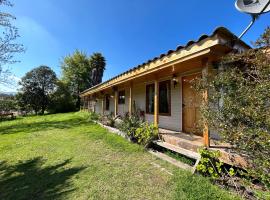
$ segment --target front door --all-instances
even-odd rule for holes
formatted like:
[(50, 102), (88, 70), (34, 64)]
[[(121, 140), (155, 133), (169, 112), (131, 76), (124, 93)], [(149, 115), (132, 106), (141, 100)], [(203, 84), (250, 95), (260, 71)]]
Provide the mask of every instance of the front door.
[(201, 77), (201, 74), (194, 74), (196, 75), (191, 75), (183, 77), (182, 80), (182, 113), (183, 113), (182, 117), (183, 131), (186, 133), (192, 133), (198, 135), (202, 135), (203, 131), (202, 130), (202, 126), (200, 126), (200, 116), (201, 118), (200, 111), (200, 106), (202, 101), (202, 97), (192, 87), (192, 80), (193, 80), (198, 77)]

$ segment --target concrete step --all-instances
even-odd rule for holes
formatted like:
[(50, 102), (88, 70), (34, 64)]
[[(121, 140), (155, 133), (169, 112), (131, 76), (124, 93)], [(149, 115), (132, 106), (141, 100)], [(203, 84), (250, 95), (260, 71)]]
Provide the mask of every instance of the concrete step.
[(166, 142), (164, 142), (160, 140), (157, 140), (153, 142), (155, 144), (162, 147), (170, 150), (185, 156), (192, 159), (196, 160), (200, 159), (200, 154), (193, 151), (182, 148), (178, 146), (173, 145)]
[(161, 138), (163, 141), (172, 145), (178, 146), (185, 149), (192, 151), (197, 152), (199, 148), (200, 148), (203, 146), (203, 142), (201, 138), (199, 137), (192, 137), (188, 135), (180, 134), (175, 135), (167, 134), (163, 134), (162, 133)]

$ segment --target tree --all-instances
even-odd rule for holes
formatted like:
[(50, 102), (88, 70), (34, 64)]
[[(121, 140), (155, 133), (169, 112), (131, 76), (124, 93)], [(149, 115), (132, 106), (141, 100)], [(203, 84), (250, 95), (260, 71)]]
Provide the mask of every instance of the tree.
[(89, 63), (90, 61), (91, 73), (91, 83), (90, 87), (92, 87), (102, 82), (102, 79), (106, 64), (105, 58), (103, 57), (101, 53), (94, 53), (90, 58)]
[(268, 27), (262, 36), (254, 43), (258, 48), (247, 51), (243, 53), (232, 53), (224, 58), (219, 65), (220, 70), (215, 74), (199, 81), (195, 85), (196, 89), (200, 91), (209, 90), (209, 95), (208, 102), (204, 102), (202, 109), (202, 113), (208, 124), (211, 130), (215, 130), (223, 136), (225, 141), (231, 143), (236, 151), (250, 162), (248, 170), (249, 174), (270, 188), (270, 106), (269, 102), (270, 98), (270, 57), (269, 53), (270, 45), (270, 28)]
[(48, 109), (50, 113), (62, 113), (66, 112), (75, 111), (76, 107), (75, 106), (75, 101), (70, 92), (66, 84), (61, 81), (57, 81), (57, 86), (55, 91), (50, 97), (50, 103)]
[[(17, 61), (13, 59), (16, 53), (20, 53), (24, 51), (23, 45), (21, 44), (16, 43), (16, 39), (19, 37), (18, 30), (13, 24), (12, 26), (12, 21), (16, 19), (13, 15), (9, 14), (10, 13), (0, 11), (0, 26), (1, 30), (0, 37), (0, 84), (7, 84), (8, 82), (8, 78), (10, 74), (10, 71), (5, 67), (7, 64), (11, 64)], [(13, 6), (13, 5), (10, 1), (6, 0), (0, 0), (0, 6)]]
[(63, 77), (63, 82), (68, 85), (73, 96), (77, 99), (76, 103), (76, 107), (79, 108), (80, 106), (80, 98), (79, 94), (83, 91), (101, 82), (103, 74), (103, 72), (105, 68), (105, 59), (100, 53), (96, 53), (91, 56), (90, 58), (84, 53), (77, 50), (73, 53), (73, 54), (65, 57), (62, 62), (61, 65)]
[(91, 69), (89, 63), (89, 61), (86, 54), (77, 50), (76, 50), (74, 54), (65, 57), (61, 64), (62, 71), (63, 77), (63, 81), (67, 84), (70, 89), (71, 94), (77, 99), (76, 103), (76, 107), (79, 108), (80, 106), (80, 98), (79, 96), (80, 92), (88, 88), (90, 84), (90, 76), (89, 76)]
[(25, 103), (25, 105), (29, 105), (35, 112), (37, 114), (40, 110), (42, 115), (44, 112), (49, 104), (49, 99), (50, 95), (54, 92), (56, 85), (57, 78), (55, 73), (53, 70), (46, 66), (41, 66), (39, 67), (34, 69), (27, 73), (26, 74), (22, 79), (19, 84), (22, 86), (20, 93), (21, 101)]
[(10, 111), (15, 110), (16, 110), (16, 104), (15, 97), (12, 95), (10, 95), (0, 94), (0, 113), (12, 112)]

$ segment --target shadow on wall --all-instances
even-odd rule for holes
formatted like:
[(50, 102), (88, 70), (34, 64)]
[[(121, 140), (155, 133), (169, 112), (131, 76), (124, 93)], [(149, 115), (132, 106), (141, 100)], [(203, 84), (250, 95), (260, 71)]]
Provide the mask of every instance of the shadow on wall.
[(49, 166), (43, 167), (45, 160), (39, 157), (33, 159), (24, 161), (19, 163), (15, 165), (9, 165), (5, 162), (0, 162), (0, 199), (5, 199), (9, 200), (18, 199), (56, 199), (69, 193), (75, 190), (70, 181), (69, 180), (71, 177), (85, 169), (85, 167), (74, 167), (72, 168), (67, 166), (71, 161), (71, 159), (66, 160), (59, 164), (53, 166)]

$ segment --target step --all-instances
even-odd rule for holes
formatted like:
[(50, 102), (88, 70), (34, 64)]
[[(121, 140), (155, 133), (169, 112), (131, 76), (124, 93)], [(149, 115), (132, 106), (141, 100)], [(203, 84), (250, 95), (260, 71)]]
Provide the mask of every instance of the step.
[(173, 145), (166, 142), (164, 142), (160, 140), (157, 140), (153, 142), (155, 144), (162, 147), (170, 150), (185, 156), (189, 158), (197, 160), (200, 159), (200, 155), (197, 153), (196, 152), (185, 149), (178, 146)]
[(194, 168), (193, 167), (189, 165), (179, 161), (163, 153), (153, 150), (149, 150), (149, 154), (150, 153), (155, 156), (172, 164), (175, 165), (175, 166), (183, 169), (186, 170), (193, 172), (194, 170)]
[(180, 135), (162, 134), (161, 137), (163, 141), (172, 145), (179, 146), (181, 148), (183, 148), (192, 151), (197, 152), (199, 148), (201, 148), (203, 144), (203, 141), (201, 141), (201, 138), (195, 138), (189, 137), (186, 135)]

